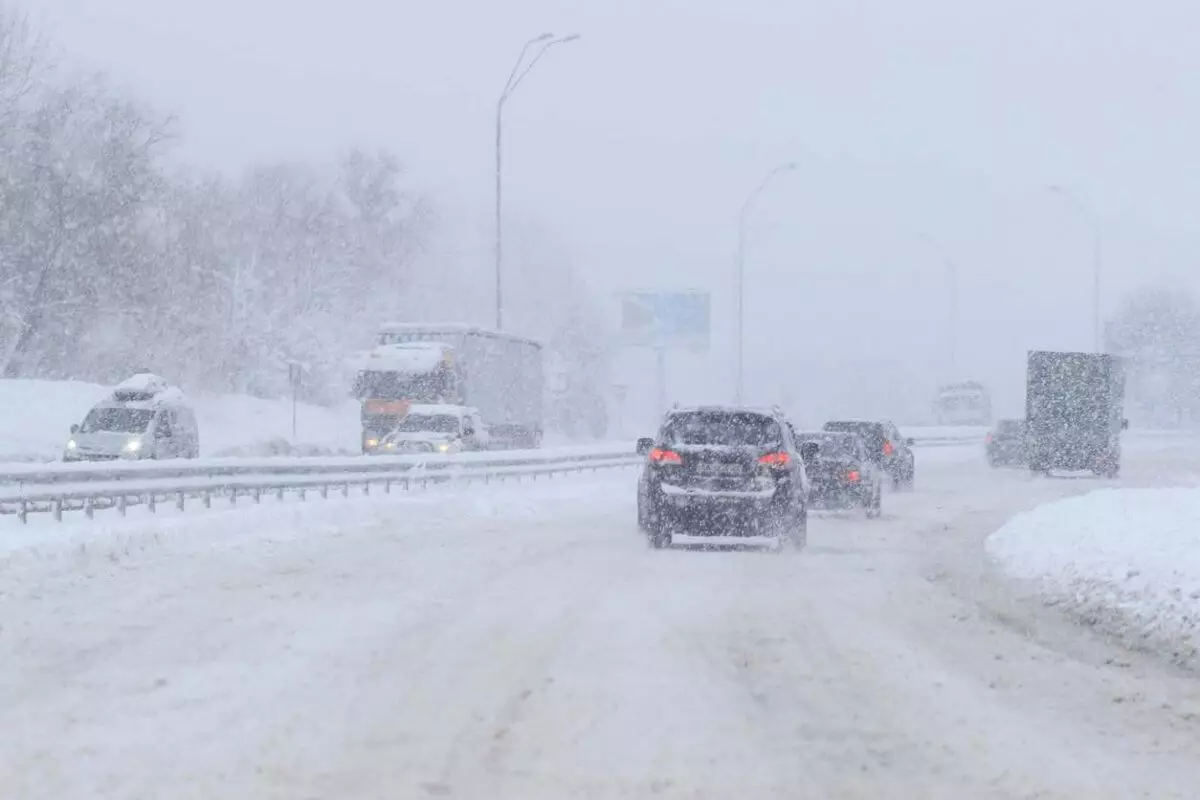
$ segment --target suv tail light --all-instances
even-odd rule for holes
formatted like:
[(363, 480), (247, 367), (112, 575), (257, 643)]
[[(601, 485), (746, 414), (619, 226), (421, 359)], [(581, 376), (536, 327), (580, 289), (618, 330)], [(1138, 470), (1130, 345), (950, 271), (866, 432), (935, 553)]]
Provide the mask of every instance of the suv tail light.
[(894, 446), (890, 440), (885, 440), (883, 447), (883, 455), (889, 457), (893, 455), (894, 451)]
[(682, 460), (679, 454), (670, 450), (659, 448), (653, 448), (649, 454), (649, 459), (656, 464), (681, 464)]
[(775, 467), (787, 467), (791, 462), (791, 457), (789, 453), (785, 451), (780, 451), (764, 455), (759, 458), (759, 464)]
[(861, 473), (857, 470), (851, 470), (847, 472), (846, 477), (847, 481), (852, 483), (856, 483), (860, 482), (861, 478)]

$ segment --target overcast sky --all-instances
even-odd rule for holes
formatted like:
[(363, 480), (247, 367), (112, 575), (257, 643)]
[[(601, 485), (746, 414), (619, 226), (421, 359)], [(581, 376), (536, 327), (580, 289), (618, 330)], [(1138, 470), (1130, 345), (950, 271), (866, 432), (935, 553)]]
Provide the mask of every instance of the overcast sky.
[(762, 195), (749, 224), (747, 306), (752, 380), (766, 381), (772, 365), (810, 357), (895, 360), (939, 378), (948, 370), (947, 255), (960, 273), (959, 374), (981, 375), (1016, 403), (1025, 349), (1090, 347), (1091, 228), (1078, 212), (1045, 186), (1069, 185), (1103, 228), (1105, 309), (1133, 287), (1161, 283), (1195, 287), (1200, 154), (1200, 6), (1188, 0), (844, 0), (678, 0), (408, 2), (404, 0), (212, 0), (189, 4), (157, 0), (31, 0), (28, 6), (70, 62), (97, 69), (181, 118), (182, 157), (229, 171), (259, 158), (326, 158), (350, 144), (385, 145), (401, 155), (419, 186), (445, 211), (444, 237), (487, 270), (495, 99), (523, 42), (542, 31), (584, 37), (547, 55), (506, 110), (506, 190), (514, 213), (553, 233), (600, 292), (631, 286), (707, 288), (714, 292), (714, 359), (704, 376), (677, 388), (692, 393), (727, 367), (737, 209), (765, 173), (784, 160), (800, 165)]

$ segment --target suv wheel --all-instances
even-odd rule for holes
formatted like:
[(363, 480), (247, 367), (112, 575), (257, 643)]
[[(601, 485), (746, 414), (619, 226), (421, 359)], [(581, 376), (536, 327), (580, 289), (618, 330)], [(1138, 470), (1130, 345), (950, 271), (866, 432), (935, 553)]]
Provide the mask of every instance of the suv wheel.
[(794, 550), (803, 550), (807, 545), (807, 526), (808, 518), (807, 507), (802, 507), (790, 522), (791, 524), (784, 533), (787, 542)]
[(650, 546), (656, 549), (662, 549), (670, 546), (672, 542), (672, 535), (664, 523), (661, 513), (652, 499), (644, 498), (639, 492), (638, 505), (638, 524), (640, 529), (647, 537)]
[(882, 484), (877, 484), (872, 495), (867, 501), (865, 507), (866, 516), (869, 518), (877, 518), (881, 515), (882, 499)]

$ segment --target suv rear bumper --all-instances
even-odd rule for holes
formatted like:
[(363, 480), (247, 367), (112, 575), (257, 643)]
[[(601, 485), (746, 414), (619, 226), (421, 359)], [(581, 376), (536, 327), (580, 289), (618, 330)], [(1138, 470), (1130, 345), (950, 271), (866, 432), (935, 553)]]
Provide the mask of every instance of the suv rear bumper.
[(706, 492), (665, 486), (651, 495), (653, 512), (667, 529), (686, 535), (699, 536), (752, 536), (769, 535), (783, 518), (779, 489), (750, 492)]

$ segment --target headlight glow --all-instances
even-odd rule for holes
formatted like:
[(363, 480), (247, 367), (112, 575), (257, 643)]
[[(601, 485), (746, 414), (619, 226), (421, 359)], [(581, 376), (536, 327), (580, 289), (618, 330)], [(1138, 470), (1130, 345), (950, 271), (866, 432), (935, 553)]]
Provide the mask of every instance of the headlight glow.
[(438, 451), (444, 453), (449, 452), (450, 448), (450, 443), (440, 443), (436, 446)]
[(365, 443), (368, 448), (376, 448), (379, 444), (379, 440), (376, 438), (368, 438)]
[(73, 438), (66, 443), (66, 448), (69, 450), (73, 450), (77, 448), (77, 443)]
[(123, 448), (127, 452), (139, 452), (143, 443), (139, 440), (135, 439), (127, 442), (126, 443)]

